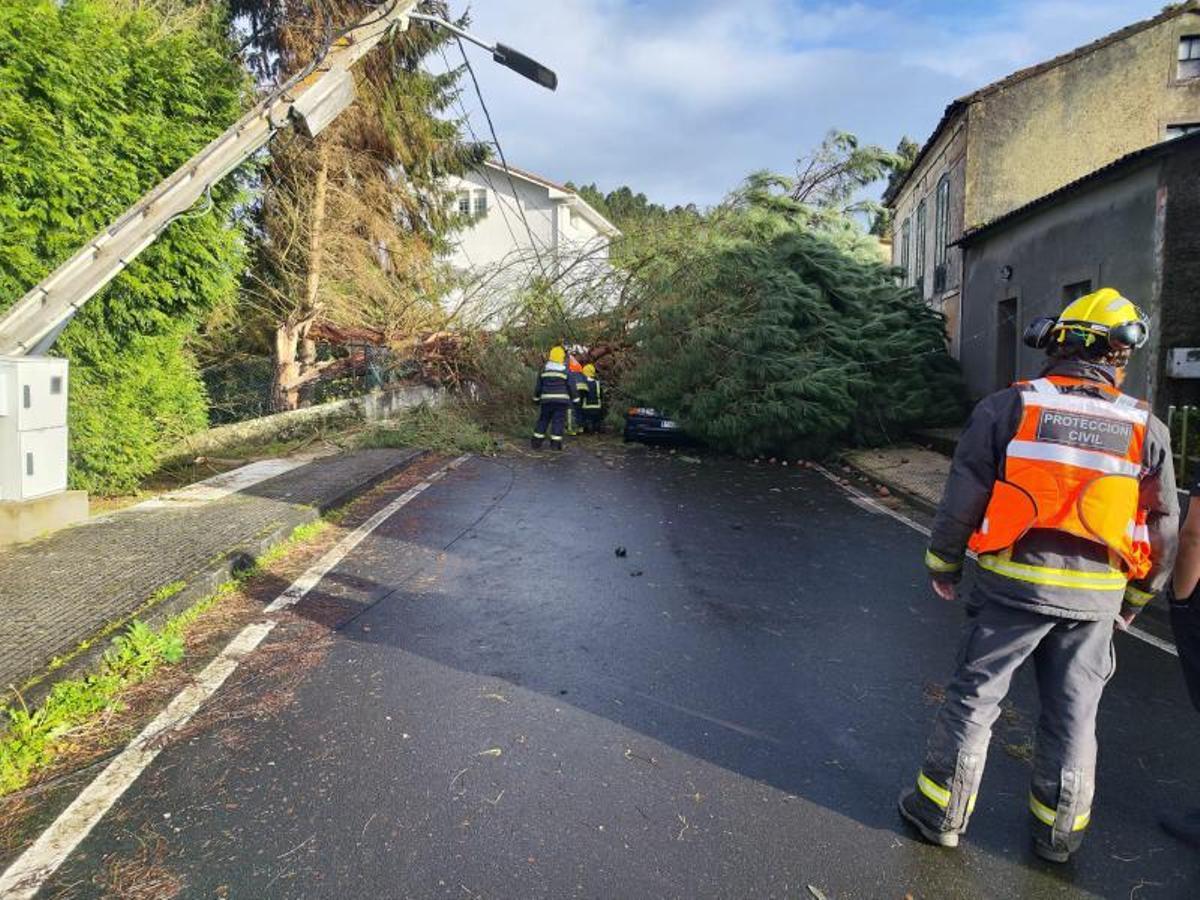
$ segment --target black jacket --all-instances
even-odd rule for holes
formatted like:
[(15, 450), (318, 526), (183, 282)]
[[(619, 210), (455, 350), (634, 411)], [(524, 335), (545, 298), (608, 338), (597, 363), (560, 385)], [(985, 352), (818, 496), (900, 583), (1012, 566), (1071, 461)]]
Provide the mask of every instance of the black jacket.
[(566, 365), (547, 361), (535, 382), (533, 401), (540, 403), (569, 404), (573, 402), (571, 377)]
[[(1149, 474), (1141, 481), (1141, 504), (1147, 511), (1154, 566), (1145, 579), (1131, 583), (1126, 591), (1083, 591), (1027, 582), (980, 569), (973, 602), (994, 601), (1064, 618), (1098, 620), (1117, 616), (1118, 611), (1137, 612), (1150, 596), (1162, 590), (1170, 576), (1178, 544), (1179, 508), (1168, 429), (1158, 418), (1150, 416), (1143, 456), (1143, 471)], [(981, 525), (995, 483), (1003, 478), (1006, 451), (1019, 426), (1023, 406), (1019, 389), (1010, 386), (983, 399), (975, 408), (959, 440), (944, 494), (934, 524), (926, 561), (932, 575), (954, 581), (960, 577), (970, 535)], [(1014, 563), (1084, 572), (1100, 572), (1110, 570), (1108, 549), (1095, 542), (1056, 530), (1035, 529), (1018, 541), (1011, 552)], [(1103, 367), (1077, 362), (1059, 362), (1048, 367), (1042, 375), (1056, 375), (1113, 384), (1111, 372)]]

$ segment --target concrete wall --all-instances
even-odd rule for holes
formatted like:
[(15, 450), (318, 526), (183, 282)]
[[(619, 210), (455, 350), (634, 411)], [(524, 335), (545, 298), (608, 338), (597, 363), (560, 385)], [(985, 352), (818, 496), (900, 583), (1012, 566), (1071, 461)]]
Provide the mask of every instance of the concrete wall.
[[(1157, 199), (1161, 161), (1151, 161), (1096, 183), (971, 241), (965, 251), (962, 365), (969, 392), (975, 399), (1002, 387), (997, 376), (998, 350), (998, 317), (1001, 301), (1016, 298), (1017, 378), (1035, 377), (1046, 359), (1043, 353), (1025, 348), (1019, 338), (1026, 324), (1039, 315), (1057, 316), (1064, 306), (1063, 287), (1088, 280), (1093, 290), (1103, 286), (1114, 287), (1156, 317), (1158, 266), (1155, 249)], [(1134, 395), (1147, 396), (1153, 385), (1152, 351), (1135, 356), (1126, 387)], [(1012, 267), (1011, 279), (1002, 278), (1003, 267)]]
[(1162, 251), (1161, 319), (1159, 328), (1161, 356), (1159, 363), (1164, 366), (1160, 404), (1200, 404), (1200, 380), (1175, 380), (1164, 377), (1166, 352), (1173, 347), (1200, 347), (1200, 144), (1189, 138), (1181, 151), (1171, 155), (1164, 165), (1162, 185), (1165, 210)]
[(169, 454), (167, 460), (191, 459), (203, 455), (219, 455), (223, 449), (251, 441), (283, 440), (318, 426), (333, 426), (340, 422), (382, 420), (423, 404), (436, 404), (444, 401), (445, 393), (441, 389), (424, 386), (403, 386), (377, 391), (364, 396), (281, 413), (210, 429), (187, 438), (175, 451)]
[(966, 221), (968, 229), (979, 226), (1087, 174), (1124, 155), (1162, 140), (1168, 125), (1200, 122), (1200, 78), (1182, 82), (1176, 80), (1179, 37), (1200, 32), (1200, 14), (1191, 11), (978, 99), (968, 109), (969, 150), (967, 154)]

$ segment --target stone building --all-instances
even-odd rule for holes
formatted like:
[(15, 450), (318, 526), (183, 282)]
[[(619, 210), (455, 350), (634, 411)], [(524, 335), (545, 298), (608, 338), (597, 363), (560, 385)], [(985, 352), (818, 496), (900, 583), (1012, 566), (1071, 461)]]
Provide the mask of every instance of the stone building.
[(1066, 54), (1025, 69), (952, 102), (905, 178), (894, 185), (883, 198), (893, 213), (893, 262), (933, 305), (946, 313), (952, 350), (959, 357), (963, 334), (962, 255), (955, 242), (967, 231), (994, 220), (1132, 152), (1200, 127), (1200, 1), (1189, 0)]
[(1037, 316), (1057, 316), (1067, 303), (1102, 286), (1114, 287), (1144, 309), (1151, 322), (1151, 341), (1133, 357), (1126, 386), (1130, 393), (1151, 399), (1161, 415), (1169, 405), (1200, 402), (1200, 383), (1191, 372), (1174, 369), (1172, 359), (1200, 347), (1200, 136), (1199, 132), (1134, 152), (965, 234), (956, 247), (964, 255), (964, 303), (961, 360), (970, 395), (978, 398), (1018, 379), (1035, 377), (1046, 359), (1042, 352), (1026, 348), (1020, 340), (1024, 325)]

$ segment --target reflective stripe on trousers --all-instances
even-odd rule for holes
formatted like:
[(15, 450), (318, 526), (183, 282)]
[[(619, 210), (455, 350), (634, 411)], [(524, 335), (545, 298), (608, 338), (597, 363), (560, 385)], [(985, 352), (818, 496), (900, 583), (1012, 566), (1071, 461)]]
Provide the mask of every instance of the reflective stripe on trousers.
[[(1029, 798), (1030, 810), (1035, 817), (1044, 824), (1053, 828), (1057, 822), (1057, 811), (1040, 802), (1031, 792)], [(1074, 817), (1071, 830), (1076, 832), (1086, 829), (1090, 823), (1091, 809)]]

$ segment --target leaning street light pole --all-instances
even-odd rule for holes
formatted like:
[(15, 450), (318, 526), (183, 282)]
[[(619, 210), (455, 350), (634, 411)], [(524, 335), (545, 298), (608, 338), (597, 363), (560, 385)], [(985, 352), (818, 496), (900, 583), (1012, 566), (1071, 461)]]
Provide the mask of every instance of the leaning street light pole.
[[(383, 0), (355, 24), (330, 38), (320, 55), (149, 192), (0, 316), (0, 507), (16, 502), (18, 531), (23, 510), (28, 522), (68, 524), (79, 519), (79, 505), (67, 493), (67, 361), (44, 358), (74, 315), (181, 216), (217, 184), (265, 146), (279, 132), (292, 127), (313, 138), (355, 101), (355, 83), (351, 67), (391, 33), (408, 29), (411, 20), (429, 22), (489, 49), (496, 61), (550, 89), (557, 87), (557, 75), (527, 56), (501, 44), (489, 45), (447, 21), (417, 12), (418, 0)], [(72, 511), (46, 514), (47, 503)], [(35, 512), (30, 500), (40, 504), (41, 514)]]
[(0, 319), (0, 356), (44, 355), (77, 311), (159, 237), (168, 226), (281, 131), (293, 125), (312, 138), (355, 101), (352, 67), (391, 32), (407, 30), (410, 19), (435, 24), (490, 50), (495, 61), (552, 90), (558, 85), (555, 73), (525, 55), (502, 44), (489, 44), (441, 18), (415, 12), (418, 0), (395, 0), (377, 7), (330, 42), (328, 51), (266, 98), (231, 127), (164, 180), (19, 300)]

